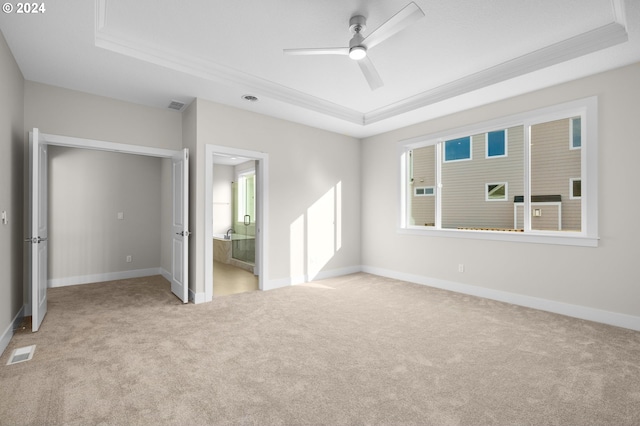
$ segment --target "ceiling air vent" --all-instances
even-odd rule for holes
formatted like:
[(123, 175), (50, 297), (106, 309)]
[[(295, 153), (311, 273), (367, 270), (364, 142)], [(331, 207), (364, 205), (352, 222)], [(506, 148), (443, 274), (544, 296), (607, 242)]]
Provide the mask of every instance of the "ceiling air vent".
[(171, 109), (178, 111), (180, 111), (184, 108), (185, 104), (185, 103), (179, 101), (173, 100), (172, 100), (169, 105), (168, 108)]

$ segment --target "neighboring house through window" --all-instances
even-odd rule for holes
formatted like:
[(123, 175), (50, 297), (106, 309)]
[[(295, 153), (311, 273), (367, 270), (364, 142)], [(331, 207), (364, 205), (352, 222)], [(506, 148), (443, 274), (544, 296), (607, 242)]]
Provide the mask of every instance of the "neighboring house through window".
[(597, 188), (583, 188), (583, 181), (597, 182), (597, 98), (582, 100), (416, 138), (401, 142), (402, 197), (400, 229), (412, 233), (424, 233), (444, 236), (501, 239), (593, 246), (597, 245)]

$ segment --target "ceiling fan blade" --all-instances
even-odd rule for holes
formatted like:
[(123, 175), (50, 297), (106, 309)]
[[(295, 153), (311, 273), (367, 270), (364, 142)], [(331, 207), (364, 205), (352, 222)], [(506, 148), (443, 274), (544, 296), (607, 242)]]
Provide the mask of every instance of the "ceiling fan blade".
[(362, 44), (368, 49), (371, 48), (409, 26), (419, 19), (424, 16), (424, 12), (413, 2), (406, 6), (365, 38)]
[(368, 83), (372, 90), (376, 90), (384, 85), (382, 80), (369, 57), (366, 57), (357, 61)]
[(290, 49), (283, 49), (283, 53), (287, 55), (349, 55), (349, 50), (348, 46), (343, 48), (312, 48)]

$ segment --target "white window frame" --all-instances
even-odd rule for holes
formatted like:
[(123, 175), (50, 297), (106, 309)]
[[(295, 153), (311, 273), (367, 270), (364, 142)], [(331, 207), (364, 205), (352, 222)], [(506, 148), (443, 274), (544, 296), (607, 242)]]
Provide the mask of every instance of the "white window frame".
[[(508, 184), (508, 182), (488, 182), (490, 183), (485, 183), (485, 201), (490, 202), (502, 202), (509, 201)], [(489, 185), (504, 185), (505, 191), (505, 197), (503, 198), (490, 198), (489, 195)]]
[[(587, 98), (483, 122), (458, 128), (420, 136), (399, 141), (397, 145), (399, 162), (398, 179), (399, 193), (398, 208), (398, 232), (404, 234), (443, 237), (492, 240), (518, 242), (597, 247), (599, 238), (598, 231), (598, 97)], [(444, 141), (484, 133), (491, 129), (502, 128), (506, 129), (516, 126), (524, 126), (525, 161), (524, 180), (524, 211), (531, 212), (530, 189), (530, 130), (532, 125), (581, 116), (582, 145), (581, 150), (581, 176), (582, 186), (581, 207), (582, 227), (579, 232), (553, 231), (540, 231), (531, 229), (531, 215), (524, 215), (524, 232), (509, 232), (486, 230), (442, 228), (441, 217), (441, 191), (436, 191), (436, 218), (434, 227), (423, 227), (409, 224), (407, 208), (410, 204), (409, 195), (407, 154), (409, 150), (435, 144), (438, 167), (436, 171), (436, 188), (442, 188), (441, 169), (443, 162)]]
[[(507, 129), (499, 129), (497, 130), (491, 130), (486, 132), (485, 137), (485, 159), (492, 159), (503, 158), (508, 157), (508, 134)], [(489, 155), (489, 133), (497, 132), (502, 130), (504, 133), (504, 154), (500, 155)]]
[[(433, 186), (420, 186), (414, 188), (414, 196), (417, 197), (435, 196), (435, 187)], [(431, 191), (431, 193), (426, 193), (426, 191), (422, 194), (418, 194), (418, 189), (423, 189), (425, 190), (430, 189)]]

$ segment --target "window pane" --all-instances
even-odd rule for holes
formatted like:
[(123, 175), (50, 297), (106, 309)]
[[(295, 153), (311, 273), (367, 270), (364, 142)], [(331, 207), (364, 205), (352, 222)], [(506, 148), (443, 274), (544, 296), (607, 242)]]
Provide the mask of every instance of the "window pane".
[(436, 182), (436, 149), (435, 145), (415, 149), (411, 151), (409, 156), (411, 175), (408, 183), (409, 187), (414, 186), (419, 190), (420, 195), (416, 195), (416, 191), (407, 190), (407, 194), (415, 194), (408, 199), (409, 208), (407, 209), (409, 216), (408, 224), (416, 226), (435, 226), (435, 221), (436, 197), (427, 195), (434, 195)]
[(579, 179), (572, 179), (571, 184), (571, 195), (570, 193), (571, 198), (580, 198), (581, 196), (581, 180)]
[(578, 117), (571, 120), (572, 126), (571, 139), (571, 143), (573, 148), (580, 148), (581, 146), (581, 119), (582, 118)]
[(462, 163), (443, 163), (441, 170), (442, 187), (441, 192), (442, 214), (442, 228), (505, 229), (514, 229), (514, 207), (512, 202), (488, 202), (488, 183), (494, 185), (491, 189), (496, 191), (492, 200), (503, 200), (511, 194), (521, 194), (523, 190), (524, 172), (524, 135), (523, 126), (508, 128), (506, 140), (509, 157), (487, 158), (485, 152), (487, 133), (472, 136), (473, 160)]
[(506, 200), (507, 194), (507, 183), (500, 183), (498, 184), (487, 184), (487, 188), (486, 199), (489, 200)]
[(253, 224), (255, 221), (255, 174), (246, 174), (240, 176), (238, 180), (236, 201), (238, 216), (236, 221), (245, 223), (245, 215), (249, 216), (248, 220)]
[(505, 144), (506, 130), (499, 130), (501, 131), (488, 132), (487, 149), (487, 157), (504, 156), (506, 153), (506, 142)]
[[(581, 179), (581, 151), (573, 149), (570, 143), (572, 123), (576, 121), (568, 118), (535, 125), (531, 127), (531, 227), (535, 230), (581, 231), (581, 199), (572, 199), (570, 192), (571, 188), (567, 183), (573, 178)], [(536, 209), (536, 215), (532, 214)]]
[(444, 151), (445, 151), (444, 157), (445, 161), (450, 161), (470, 159), (471, 157), (471, 137), (464, 137), (456, 139), (453, 140), (445, 141)]

